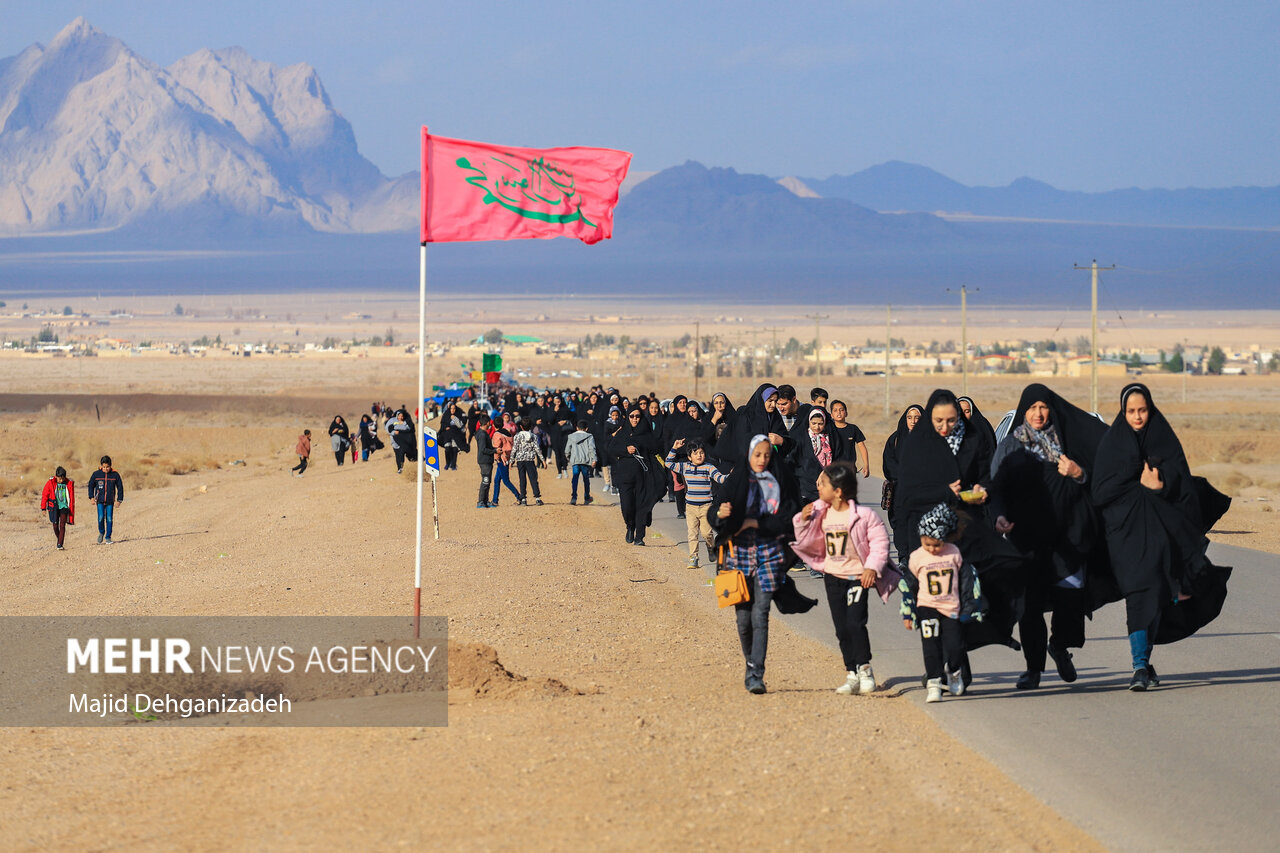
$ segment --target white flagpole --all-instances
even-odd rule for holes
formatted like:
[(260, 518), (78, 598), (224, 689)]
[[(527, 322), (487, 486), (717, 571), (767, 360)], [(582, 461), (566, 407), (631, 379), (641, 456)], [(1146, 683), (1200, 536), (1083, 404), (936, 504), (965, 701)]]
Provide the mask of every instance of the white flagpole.
[(425, 448), (423, 439), (425, 419), (425, 339), (426, 245), (424, 241), (420, 248), (420, 304), (418, 350), (418, 379), (416, 431), (417, 455), (416, 512), (414, 613), (413, 620), (415, 640), (420, 637), (421, 591), (422, 567), (422, 533), (423, 489), (425, 473)]

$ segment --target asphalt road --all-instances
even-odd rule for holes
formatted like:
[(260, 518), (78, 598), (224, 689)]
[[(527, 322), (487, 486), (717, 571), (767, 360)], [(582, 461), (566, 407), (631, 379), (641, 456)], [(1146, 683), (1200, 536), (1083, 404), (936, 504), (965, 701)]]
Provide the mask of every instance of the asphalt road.
[[(1002, 648), (984, 648), (970, 655), (975, 680), (966, 695), (924, 707), (923, 666), (918, 635), (905, 630), (897, 616), (897, 597), (884, 606), (873, 598), (870, 619), (874, 669), (882, 688), (897, 690), (921, 705), (943, 728), (1005, 770), (1014, 780), (1114, 851), (1280, 851), (1280, 575), (1280, 557), (1215, 543), (1210, 553), (1216, 563), (1235, 566), (1223, 614), (1199, 635), (1154, 650), (1152, 658), (1162, 684), (1146, 694), (1126, 690), (1131, 674), (1123, 604), (1108, 605), (1087, 624), (1087, 645), (1074, 653), (1080, 678), (1073, 684), (1062, 683), (1050, 665), (1037, 691), (1016, 691), (1013, 684), (1024, 668), (1021, 653)], [(821, 603), (807, 614), (781, 617), (789, 626), (836, 649), (836, 641), (820, 580), (793, 573), (802, 592)], [(674, 505), (665, 502), (654, 509), (655, 528), (678, 542), (686, 541), (685, 522), (674, 518)], [(863, 483), (864, 497), (880, 495), (880, 480)], [(843, 672), (832, 672), (832, 690), (843, 680)]]

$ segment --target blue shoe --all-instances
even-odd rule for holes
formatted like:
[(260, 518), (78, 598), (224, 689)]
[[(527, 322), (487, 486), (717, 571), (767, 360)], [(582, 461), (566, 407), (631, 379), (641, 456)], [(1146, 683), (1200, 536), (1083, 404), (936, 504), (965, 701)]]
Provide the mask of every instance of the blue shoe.
[(478, 502), (476, 506), (476, 508), (489, 508), (490, 506), (488, 503), (484, 502)]

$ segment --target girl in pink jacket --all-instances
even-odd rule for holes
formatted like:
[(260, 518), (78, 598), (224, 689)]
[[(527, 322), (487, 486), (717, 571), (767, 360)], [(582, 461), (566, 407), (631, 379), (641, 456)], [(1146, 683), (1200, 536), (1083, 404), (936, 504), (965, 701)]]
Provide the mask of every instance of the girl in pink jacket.
[(825, 589), (847, 674), (846, 680), (834, 692), (844, 695), (872, 693), (877, 687), (870, 663), (872, 657), (867, 624), (867, 608), (870, 591), (874, 586), (884, 600), (896, 586), (897, 573), (888, 566), (888, 532), (880, 518), (870, 509), (857, 506), (857, 472), (849, 462), (840, 461), (825, 467), (817, 480), (818, 500), (805, 506), (794, 518), (797, 541), (792, 544), (793, 551), (808, 565), (823, 573)]

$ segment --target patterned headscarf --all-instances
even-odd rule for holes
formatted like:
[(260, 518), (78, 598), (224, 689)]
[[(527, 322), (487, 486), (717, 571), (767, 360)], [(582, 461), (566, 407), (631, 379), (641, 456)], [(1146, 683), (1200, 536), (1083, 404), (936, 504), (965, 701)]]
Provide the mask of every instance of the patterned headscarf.
[(957, 455), (966, 431), (966, 422), (962, 415), (957, 421), (953, 431), (944, 437), (953, 455)]
[[(819, 462), (824, 468), (832, 463), (833, 457), (828, 436), (822, 431), (815, 434), (810, 430), (808, 435), (815, 455)], [(826, 417), (822, 410), (815, 408), (808, 417), (811, 424), (815, 418), (822, 420), (825, 427)]]
[(1037, 431), (1024, 422), (1014, 429), (1013, 433), (1015, 438), (1023, 448), (1042, 461), (1055, 465), (1062, 454), (1061, 440), (1058, 435), (1056, 427), (1051, 423), (1043, 430)]
[(954, 511), (945, 504), (938, 504), (922, 516), (918, 526), (918, 534), (940, 540), (944, 540), (956, 530), (958, 519)]

